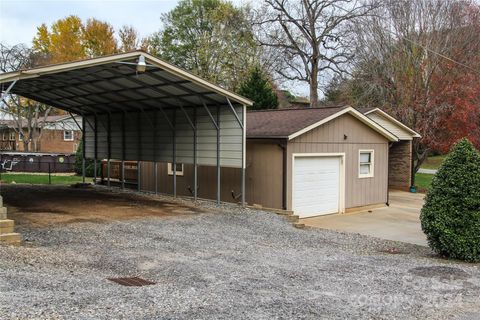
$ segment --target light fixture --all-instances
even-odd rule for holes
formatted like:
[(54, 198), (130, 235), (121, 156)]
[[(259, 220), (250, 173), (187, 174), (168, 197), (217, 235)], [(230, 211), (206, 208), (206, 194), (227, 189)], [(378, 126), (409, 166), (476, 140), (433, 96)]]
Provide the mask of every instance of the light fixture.
[(145, 57), (142, 55), (140, 55), (138, 61), (136, 68), (137, 72), (145, 72), (147, 64), (146, 66), (146, 64)]

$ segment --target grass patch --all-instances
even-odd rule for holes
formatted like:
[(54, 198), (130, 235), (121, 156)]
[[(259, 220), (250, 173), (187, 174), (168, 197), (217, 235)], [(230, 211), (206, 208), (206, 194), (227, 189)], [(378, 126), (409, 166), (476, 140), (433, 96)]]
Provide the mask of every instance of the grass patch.
[(421, 190), (425, 190), (425, 191), (429, 189), (431, 185), (432, 180), (434, 176), (435, 175), (429, 174), (417, 173), (415, 176), (415, 185)]
[[(1, 181), (6, 183), (10, 183), (15, 182), (15, 183), (38, 184), (49, 184), (49, 179), (48, 174), (17, 174), (1, 173)], [(51, 174), (51, 184), (73, 184), (77, 183), (82, 182), (82, 177), (74, 175), (55, 175)], [(86, 182), (90, 182), (93, 180), (90, 178), (86, 178)]]
[(421, 168), (426, 169), (438, 169), (443, 162), (446, 156), (447, 155), (436, 155), (438, 156), (433, 156), (429, 157), (425, 160), (421, 166)]

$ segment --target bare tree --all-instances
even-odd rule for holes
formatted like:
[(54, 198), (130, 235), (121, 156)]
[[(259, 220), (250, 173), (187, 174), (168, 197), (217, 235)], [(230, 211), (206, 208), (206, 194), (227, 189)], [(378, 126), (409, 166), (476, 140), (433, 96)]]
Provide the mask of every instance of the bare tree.
[[(52, 107), (42, 104), (32, 100), (23, 98), (17, 95), (9, 94), (0, 102), (1, 110), (12, 118), (15, 124), (14, 129), (19, 136), (23, 143), (25, 151), (37, 151), (38, 146), (38, 142), (41, 138), (43, 132), (42, 127), (51, 111)], [(29, 48), (21, 44), (10, 47), (0, 44), (0, 72), (8, 72), (35, 66), (38, 62), (38, 57), (34, 55)], [(2, 93), (4, 89), (2, 86)]]
[(353, 56), (353, 52), (351, 44), (351, 34), (350, 23), (361, 17), (370, 13), (375, 6), (371, 4), (365, 4), (359, 0), (264, 0), (264, 4), (257, 16), (257, 33), (261, 45), (276, 49), (279, 53), (275, 70), (281, 77), (293, 81), (299, 81), (308, 83), (310, 91), (310, 102), (312, 107), (318, 106), (319, 78), (338, 74), (342, 75), (348, 71), (348, 66)]
[[(438, 139), (444, 129), (441, 124), (442, 119), (453, 111), (454, 106), (445, 101), (438, 101), (438, 84), (448, 80), (451, 73), (459, 68), (465, 73), (469, 72), (478, 79), (478, 72), (473, 69), (472, 62), (477, 60), (480, 41), (478, 30), (472, 27), (473, 22), (467, 18), (473, 7), (472, 1), (440, 0), (396, 0), (385, 2), (383, 6), (376, 9), (375, 14), (362, 18), (362, 23), (357, 25), (355, 40), (356, 53), (355, 62), (355, 72), (351, 85), (352, 101), (358, 105), (380, 106), (390, 112), (403, 122), (421, 134), (423, 138), (414, 140), (413, 153), (416, 172), (428, 155), (433, 141)], [(454, 64), (451, 56), (457, 60)]]
[(140, 40), (138, 32), (133, 26), (124, 25), (118, 30), (120, 41), (120, 51), (122, 52), (126, 52), (135, 50), (139, 48), (140, 44)]

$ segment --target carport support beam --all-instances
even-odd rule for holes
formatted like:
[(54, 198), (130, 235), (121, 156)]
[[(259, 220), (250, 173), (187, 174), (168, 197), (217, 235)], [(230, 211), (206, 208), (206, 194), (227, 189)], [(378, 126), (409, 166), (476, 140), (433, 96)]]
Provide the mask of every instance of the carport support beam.
[(110, 184), (111, 166), (110, 162), (111, 158), (111, 116), (109, 112), (107, 115), (107, 148), (108, 152), (107, 165), (107, 184), (109, 188), (111, 184), (111, 182)]
[[(94, 184), (98, 183), (97, 182), (97, 173), (98, 149), (98, 131), (97, 129), (98, 125), (98, 121), (96, 113), (94, 116), (94, 126), (95, 124), (94, 131)], [(103, 174), (102, 172), (102, 176), (103, 178)]]
[(121, 188), (124, 189), (125, 189), (125, 167), (126, 147), (126, 143), (125, 124), (125, 119), (126, 115), (124, 111), (122, 114), (122, 120), (121, 124), (122, 132), (122, 158), (121, 167), (122, 165), (121, 174)]
[(242, 118), (243, 122), (242, 131), (243, 135), (242, 140), (242, 182), (241, 180), (242, 197), (241, 195), (242, 206), (245, 206), (245, 198), (246, 200), (245, 194), (246, 190), (245, 186), (246, 166), (246, 114), (246, 107), (244, 104), (242, 107)]
[(198, 191), (198, 172), (197, 153), (197, 124), (198, 126), (197, 119), (197, 109), (198, 108), (194, 107), (194, 201), (197, 201)]
[[(85, 179), (86, 171), (85, 164), (86, 148), (85, 141), (86, 143), (85, 134), (85, 117), (82, 117), (82, 182), (85, 183)], [(76, 120), (75, 121), (76, 123)]]
[(176, 109), (174, 109), (173, 112), (173, 128), (174, 126), (173, 135), (173, 193), (174, 197), (177, 197), (177, 179), (176, 172), (177, 158), (176, 151), (177, 153), (176, 147), (177, 149), (176, 140)]
[(238, 123), (242, 130), (242, 167), (241, 190), (241, 200), (242, 206), (245, 206), (245, 181), (246, 161), (245, 157), (246, 155), (246, 149), (245, 151), (246, 145), (245, 146), (246, 136), (246, 107), (244, 104), (242, 107), (242, 120), (240, 120), (240, 119), (232, 104), (228, 98), (227, 99), (228, 104)]
[(221, 176), (220, 155), (220, 109), (217, 105), (216, 116), (217, 116), (216, 121), (217, 125), (216, 146), (216, 152), (217, 172), (217, 205), (220, 205), (221, 195)]
[[(141, 117), (142, 113), (137, 113), (137, 125), (138, 131), (137, 129), (138, 135), (138, 150), (139, 158), (143, 157), (141, 153), (142, 149), (142, 144), (141, 137), (142, 139), (141, 124)], [(137, 191), (140, 192), (141, 190), (141, 165), (140, 161), (137, 161)]]
[(194, 169), (194, 181), (193, 185), (194, 191), (193, 189), (194, 201), (198, 200), (197, 199), (197, 130), (196, 125), (197, 127), (197, 122), (196, 107), (194, 107), (194, 118), (192, 122), (192, 120), (181, 104), (180, 102), (180, 108), (187, 120), (190, 126), (193, 131), (194, 136), (193, 141), (193, 147)]
[(208, 107), (202, 99), (202, 101), (203, 105), (214, 126), (217, 131), (217, 147), (216, 145), (217, 151), (217, 204), (221, 203), (220, 202), (220, 187), (221, 189), (220, 182), (220, 161), (219, 155), (220, 145), (220, 130), (219, 123), (217, 122), (219, 117), (218, 108), (217, 109), (217, 119), (214, 118), (211, 113)]

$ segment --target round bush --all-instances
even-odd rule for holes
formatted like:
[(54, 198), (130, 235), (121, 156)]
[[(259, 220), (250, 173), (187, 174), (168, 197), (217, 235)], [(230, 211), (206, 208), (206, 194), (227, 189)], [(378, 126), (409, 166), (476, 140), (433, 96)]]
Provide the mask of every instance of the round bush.
[(422, 229), (427, 236), (430, 247), (438, 253), (450, 258), (474, 262), (480, 261), (480, 154), (467, 139), (462, 139), (454, 146), (433, 178), (431, 187), (426, 196), (426, 200), (420, 215)]

